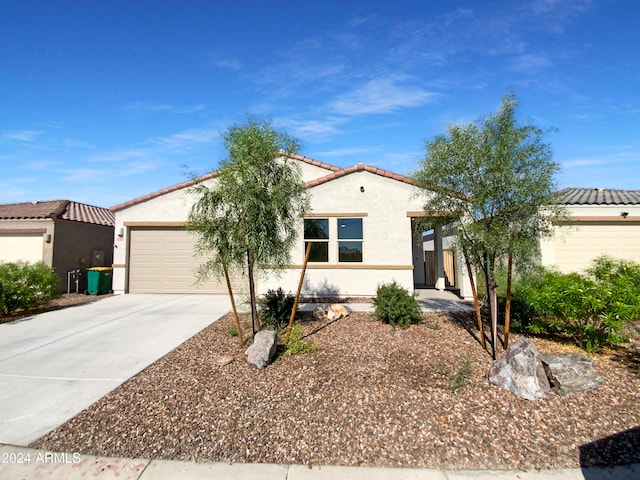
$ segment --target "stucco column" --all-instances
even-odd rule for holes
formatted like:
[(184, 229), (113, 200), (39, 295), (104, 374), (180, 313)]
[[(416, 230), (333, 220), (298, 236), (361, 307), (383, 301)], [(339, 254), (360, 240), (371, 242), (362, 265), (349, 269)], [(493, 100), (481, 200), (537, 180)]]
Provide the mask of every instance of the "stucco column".
[(438, 225), (434, 227), (434, 246), (436, 253), (436, 277), (435, 288), (438, 290), (445, 290), (446, 284), (445, 280), (444, 263), (443, 247), (442, 234), (442, 226)]

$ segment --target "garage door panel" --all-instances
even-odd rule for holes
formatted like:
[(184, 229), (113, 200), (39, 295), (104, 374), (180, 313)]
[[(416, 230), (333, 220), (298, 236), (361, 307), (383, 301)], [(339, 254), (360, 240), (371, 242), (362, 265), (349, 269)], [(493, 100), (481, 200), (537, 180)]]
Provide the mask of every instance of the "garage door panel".
[(0, 261), (9, 262), (25, 261), (31, 263), (42, 261), (43, 257), (43, 235), (0, 235), (0, 253), (1, 251)]
[(593, 225), (573, 225), (565, 234), (558, 237), (556, 241), (556, 265), (562, 272), (583, 271), (591, 266), (594, 259), (604, 254), (617, 258), (640, 262), (640, 250), (637, 246), (640, 242), (640, 225), (626, 225), (597, 224)]
[[(175, 228), (156, 229), (134, 228), (130, 234), (129, 261), (129, 292), (137, 293), (227, 293), (227, 288), (224, 280), (220, 281), (213, 279), (201, 283), (197, 282), (197, 268), (208, 258), (197, 255), (195, 251), (196, 237), (183, 229)], [(240, 290), (245, 284), (241, 276), (234, 276), (232, 283), (234, 290)]]

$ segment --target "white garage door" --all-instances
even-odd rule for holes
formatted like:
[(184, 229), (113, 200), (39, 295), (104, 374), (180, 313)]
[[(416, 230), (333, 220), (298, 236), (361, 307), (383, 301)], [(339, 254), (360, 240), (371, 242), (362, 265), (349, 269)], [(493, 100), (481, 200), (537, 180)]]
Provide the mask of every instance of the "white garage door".
[(593, 260), (598, 257), (605, 254), (617, 258), (640, 262), (640, 225), (634, 224), (583, 224), (563, 227), (556, 237), (555, 242), (555, 249), (556, 265), (560, 271), (565, 272), (577, 271), (581, 272), (592, 266)]
[[(198, 267), (205, 259), (196, 255), (194, 248), (196, 238), (182, 228), (132, 228), (130, 234), (129, 267), (129, 292), (134, 293), (227, 293), (226, 283), (223, 279), (219, 281), (212, 280), (199, 284), (195, 273)], [(245, 287), (242, 278), (232, 278), (234, 293)]]
[(43, 257), (43, 237), (41, 233), (37, 235), (0, 235), (0, 261), (7, 262), (25, 261), (32, 263), (42, 261)]

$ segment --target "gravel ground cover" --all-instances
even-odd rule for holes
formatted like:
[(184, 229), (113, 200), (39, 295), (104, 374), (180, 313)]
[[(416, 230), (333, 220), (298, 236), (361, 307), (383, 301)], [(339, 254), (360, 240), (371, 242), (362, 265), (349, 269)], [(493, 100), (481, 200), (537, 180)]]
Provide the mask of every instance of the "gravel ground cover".
[[(425, 314), (424, 322), (402, 331), (383, 324), (367, 313), (353, 313), (348, 318), (332, 322), (305, 321), (306, 340), (317, 343), (317, 353), (291, 356), (282, 354), (275, 363), (260, 371), (247, 364), (236, 338), (228, 334), (234, 322), (228, 314), (63, 425), (35, 442), (32, 447), (97, 455), (205, 461), (472, 469), (549, 468), (640, 463), (640, 376), (637, 343), (622, 350), (592, 357), (604, 381), (595, 391), (564, 397), (555, 395), (532, 403), (489, 384), (486, 376), (492, 361), (474, 337), (473, 316), (457, 314)], [(578, 351), (573, 347), (546, 340), (533, 339), (539, 350), (551, 353)], [(215, 363), (222, 355), (232, 355), (236, 360), (223, 367)]]

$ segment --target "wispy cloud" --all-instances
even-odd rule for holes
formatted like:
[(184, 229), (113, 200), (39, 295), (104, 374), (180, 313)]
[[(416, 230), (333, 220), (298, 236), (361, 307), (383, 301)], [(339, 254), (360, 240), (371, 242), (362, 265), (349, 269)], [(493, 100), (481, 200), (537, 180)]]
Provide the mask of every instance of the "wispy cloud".
[(344, 123), (344, 119), (333, 117), (313, 119), (306, 119), (300, 120), (296, 118), (288, 117), (278, 117), (273, 119), (275, 127), (282, 128), (290, 132), (295, 137), (303, 139), (316, 138), (338, 134), (342, 133), (339, 127), (340, 124)]
[(144, 102), (136, 102), (130, 107), (134, 109), (152, 112), (163, 112), (179, 114), (188, 114), (203, 110), (206, 106), (204, 104), (184, 105), (176, 105), (168, 103)]
[(40, 130), (7, 130), (2, 133), (1, 137), (8, 140), (18, 141), (25, 142), (33, 142), (37, 140), (37, 137), (43, 132)]
[(206, 59), (204, 63), (206, 67), (214, 67), (226, 70), (237, 71), (242, 70), (243, 66), (243, 62), (236, 57), (231, 57), (223, 53), (213, 51), (215, 52), (210, 52), (206, 55)]
[(321, 158), (328, 157), (341, 157), (358, 156), (360, 155), (374, 153), (378, 151), (378, 148), (366, 147), (352, 147), (348, 148), (344, 148), (332, 150), (316, 152), (316, 155)]
[(402, 77), (388, 76), (374, 79), (367, 82), (363, 85), (334, 99), (329, 105), (330, 109), (337, 114), (351, 116), (356, 115), (389, 113), (400, 109), (419, 106), (435, 102), (437, 94), (412, 85), (407, 84), (406, 79)]
[(218, 131), (211, 128), (204, 128), (200, 129), (193, 129), (165, 136), (153, 138), (144, 142), (139, 146), (114, 150), (92, 155), (88, 158), (88, 162), (97, 162), (116, 163), (136, 161), (147, 161), (160, 155), (173, 154), (184, 154), (202, 146), (209, 144), (219, 137)]
[(552, 66), (552, 62), (546, 55), (538, 53), (539, 54), (534, 54), (530, 53), (517, 56), (513, 59), (511, 67), (513, 70), (528, 74), (538, 73), (543, 70)]

